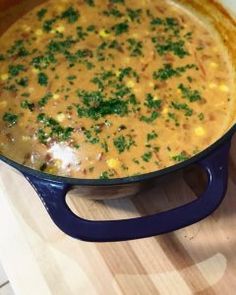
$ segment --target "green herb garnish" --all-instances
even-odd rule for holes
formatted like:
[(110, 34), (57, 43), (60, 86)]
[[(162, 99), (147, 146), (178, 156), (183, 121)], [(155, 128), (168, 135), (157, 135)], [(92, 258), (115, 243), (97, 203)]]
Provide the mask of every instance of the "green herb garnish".
[(130, 135), (124, 136), (122, 135), (118, 137), (113, 140), (114, 145), (120, 154), (127, 150), (129, 150), (131, 146), (135, 145), (135, 142), (134, 141)]
[(41, 72), (38, 74), (38, 83), (42, 86), (47, 86), (48, 84), (48, 77), (45, 73)]
[(7, 113), (4, 114), (2, 118), (4, 119), (2, 120), (8, 123), (10, 127), (16, 124), (17, 124), (19, 117), (19, 116), (12, 113), (7, 112)]
[(195, 102), (201, 100), (202, 98), (202, 97), (199, 91), (197, 90), (193, 90), (189, 87), (187, 87), (182, 84), (180, 84), (178, 88), (180, 89), (182, 93), (182, 97), (187, 99), (191, 102)]

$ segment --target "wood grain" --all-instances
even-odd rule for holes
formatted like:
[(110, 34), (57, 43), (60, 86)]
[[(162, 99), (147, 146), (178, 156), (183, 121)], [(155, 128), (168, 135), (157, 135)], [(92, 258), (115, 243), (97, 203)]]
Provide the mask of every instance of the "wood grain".
[[(56, 228), (50, 219), (37, 196), (31, 187), (21, 175), (1, 162), (0, 166), (0, 257), (14, 288), (18, 294), (28, 295), (35, 294), (104, 294), (127, 294), (131, 295), (142, 294), (233, 294), (236, 287), (236, 257), (235, 253), (236, 241), (236, 200), (235, 196), (236, 188), (236, 138), (234, 138), (231, 151), (229, 185), (226, 197), (222, 205), (212, 216), (197, 224), (167, 235), (134, 241), (118, 243), (87, 243), (75, 240), (65, 235)], [(74, 211), (84, 217), (94, 219), (106, 219), (127, 218), (135, 216), (140, 216), (171, 208), (194, 199), (204, 186), (204, 178), (193, 168), (185, 171), (165, 178), (154, 187), (131, 198), (117, 200), (97, 201), (87, 200), (74, 193), (68, 197), (68, 203)]]

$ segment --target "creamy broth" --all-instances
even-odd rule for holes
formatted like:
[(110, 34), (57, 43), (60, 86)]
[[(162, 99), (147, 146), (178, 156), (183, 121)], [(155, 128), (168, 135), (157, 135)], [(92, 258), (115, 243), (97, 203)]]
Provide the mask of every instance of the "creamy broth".
[(117, 178), (137, 175), (159, 170), (190, 158), (210, 145), (226, 131), (230, 123), (233, 98), (233, 76), (229, 57), (217, 33), (189, 11), (173, 2), (164, 0), (157, 1), (112, 0), (108, 1), (83, 0), (79, 1), (50, 1), (36, 8), (18, 21), (1, 37), (0, 62), (0, 153), (18, 162), (38, 170), (53, 174), (81, 178)]

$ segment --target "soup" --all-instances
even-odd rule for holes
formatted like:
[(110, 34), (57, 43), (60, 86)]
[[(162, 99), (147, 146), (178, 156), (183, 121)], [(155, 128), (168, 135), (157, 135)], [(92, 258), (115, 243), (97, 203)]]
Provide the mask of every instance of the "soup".
[(31, 11), (10, 27), (0, 40), (0, 153), (15, 161), (46, 173), (79, 178), (102, 179), (127, 177), (156, 171), (186, 160), (206, 148), (222, 135), (229, 127), (233, 102), (233, 74), (230, 59), (220, 38), (211, 26), (203, 22), (200, 17), (174, 2), (165, 0), (156, 1), (112, 0), (104, 1), (86, 0), (72, 1), (49, 1)]

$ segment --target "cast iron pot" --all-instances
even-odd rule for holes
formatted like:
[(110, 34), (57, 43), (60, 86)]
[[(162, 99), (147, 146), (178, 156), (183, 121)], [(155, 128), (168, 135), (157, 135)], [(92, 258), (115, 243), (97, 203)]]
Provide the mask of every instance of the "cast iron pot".
[[(87, 180), (53, 176), (29, 168), (19, 164), (1, 155), (0, 159), (21, 172), (34, 188), (39, 196), (49, 214), (56, 225), (65, 233), (72, 237), (86, 241), (99, 242), (121, 241), (154, 236), (173, 231), (195, 223), (205, 218), (215, 211), (224, 198), (227, 187), (228, 171), (228, 159), (231, 139), (236, 129), (235, 124), (222, 138), (201, 153), (185, 162), (179, 164), (156, 172), (139, 176), (119, 179), (101, 180)], [(195, 200), (187, 204), (174, 209), (148, 216), (124, 220), (98, 221), (85, 220), (77, 216), (71, 211), (66, 202), (66, 193), (75, 187), (82, 187), (85, 194), (89, 195), (93, 190), (101, 198), (109, 195), (113, 197), (119, 197), (127, 195), (132, 195), (144, 186), (149, 186), (159, 178), (165, 175), (175, 172), (193, 164), (198, 164), (206, 171), (208, 178), (208, 185), (203, 194)], [(17, 11), (18, 6), (20, 11), (18, 17), (41, 1), (32, 2), (28, 1), (20, 1), (21, 5), (14, 6), (13, 13), (8, 14), (9, 24), (17, 18), (14, 15)], [(4, 3), (9, 7), (19, 0)], [(205, 0), (211, 4), (211, 0)]]

